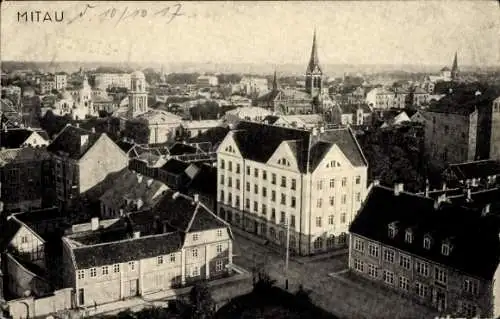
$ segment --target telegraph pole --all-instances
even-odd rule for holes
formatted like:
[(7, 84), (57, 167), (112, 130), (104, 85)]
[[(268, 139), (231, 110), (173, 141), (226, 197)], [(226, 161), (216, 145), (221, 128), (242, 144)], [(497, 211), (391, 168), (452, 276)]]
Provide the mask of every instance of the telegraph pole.
[(288, 273), (289, 255), (289, 247), (290, 229), (290, 223), (289, 216), (286, 220), (287, 233), (286, 234), (286, 247), (285, 266), (285, 287), (287, 291), (288, 289)]

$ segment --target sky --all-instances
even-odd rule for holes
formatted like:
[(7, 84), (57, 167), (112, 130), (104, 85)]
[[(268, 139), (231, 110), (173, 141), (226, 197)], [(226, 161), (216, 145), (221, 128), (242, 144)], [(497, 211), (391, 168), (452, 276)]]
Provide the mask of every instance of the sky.
[[(2, 60), (49, 61), (151, 62), (164, 63), (194, 62), (201, 63), (235, 63), (306, 64), (310, 54), (313, 31), (316, 27), (318, 49), (320, 62), (326, 64), (373, 64), (450, 65), (457, 50), (460, 64), (473, 66), (500, 65), (500, 6), (498, 1), (405, 1), (251, 2), (65, 2), (24, 2), (3, 2), (1, 10), (1, 56)], [(18, 13), (41, 10), (40, 20), (47, 11), (54, 22), (18, 22)], [(64, 16), (62, 22), (55, 22), (54, 11), (60, 16), (62, 10)], [(91, 6), (79, 17), (87, 5)]]

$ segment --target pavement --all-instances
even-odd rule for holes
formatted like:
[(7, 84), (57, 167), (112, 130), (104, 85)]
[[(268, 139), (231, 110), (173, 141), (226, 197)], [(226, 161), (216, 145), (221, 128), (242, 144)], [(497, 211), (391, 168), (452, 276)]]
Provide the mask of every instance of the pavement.
[(296, 257), (289, 260), (289, 267), (286, 277), (284, 264), (285, 254), (277, 252), (273, 249), (255, 242), (236, 233), (233, 248), (235, 255), (233, 262), (251, 271), (255, 267), (264, 269), (273, 279), (277, 280), (277, 286), (285, 289), (285, 280), (288, 276), (289, 284), (289, 291), (294, 292), (302, 285), (308, 291), (313, 302), (318, 306), (340, 318), (428, 318), (433, 318), (437, 315), (432, 309), (416, 304), (411, 300), (402, 297), (395, 292), (369, 284), (365, 281), (353, 278), (348, 271), (348, 256), (346, 252), (337, 252), (333, 254), (313, 258), (305, 257)]

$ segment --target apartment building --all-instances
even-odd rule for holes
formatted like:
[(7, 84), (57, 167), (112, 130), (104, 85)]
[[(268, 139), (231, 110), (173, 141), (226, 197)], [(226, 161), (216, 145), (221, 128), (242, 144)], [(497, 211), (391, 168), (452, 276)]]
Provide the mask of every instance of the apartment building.
[(350, 228), (349, 268), (354, 273), (386, 286), (420, 303), (434, 308), (443, 315), (454, 317), (499, 317), (500, 306), (497, 292), (500, 271), (498, 267), (500, 254), (498, 202), (498, 189), (489, 195), (488, 201), (496, 200), (495, 206), (488, 202), (482, 192), (475, 194), (452, 199), (443, 194), (434, 199), (420, 195), (405, 192), (402, 184), (395, 185), (394, 189), (380, 186), (375, 183), (371, 188), (362, 208)]
[(214, 214), (194, 198), (170, 192), (153, 210), (131, 213), (105, 229), (100, 229), (99, 220), (93, 220), (91, 231), (76, 233), (63, 237), (63, 253), (65, 286), (74, 289), (75, 306), (91, 306), (118, 301), (126, 298), (143, 295), (190, 284), (198, 280), (219, 278), (229, 272), (232, 261), (232, 235), (228, 224)]
[(63, 72), (59, 72), (54, 75), (55, 84), (55, 89), (58, 90), (62, 90), (66, 89), (67, 85), (67, 74)]
[(349, 225), (356, 215), (366, 192), (367, 176), (367, 162), (352, 132), (347, 128), (331, 130), (315, 129), (309, 131), (242, 121), (234, 130), (230, 131), (217, 150), (218, 160), (217, 193), (218, 214), (230, 223), (247, 231), (267, 239), (274, 244), (285, 246), (287, 229), (290, 231), (289, 242), (290, 250), (301, 255), (317, 253), (344, 246)]
[(131, 74), (127, 73), (98, 73), (94, 75), (95, 77), (95, 86), (103, 90), (114, 87), (118, 87), (130, 89), (131, 87)]
[(74, 203), (75, 199), (103, 181), (108, 174), (119, 171), (128, 166), (128, 157), (105, 133), (99, 134), (69, 125), (67, 125), (56, 137), (47, 148), (50, 153), (53, 160), (56, 196), (59, 206), (66, 207)]

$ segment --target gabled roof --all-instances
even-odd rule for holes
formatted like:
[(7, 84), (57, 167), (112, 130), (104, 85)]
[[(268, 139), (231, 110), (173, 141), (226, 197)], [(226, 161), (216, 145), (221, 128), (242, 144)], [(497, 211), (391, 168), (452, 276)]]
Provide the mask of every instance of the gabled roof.
[[(482, 217), (480, 211), (452, 204), (442, 203), (436, 210), (434, 200), (425, 197), (403, 192), (396, 196), (393, 189), (375, 185), (371, 190), (357, 216), (351, 225), (350, 232), (401, 250), (420, 257), (455, 269), (473, 276), (491, 280), (497, 268), (500, 258), (500, 242), (498, 237), (500, 222), (499, 215), (491, 214)], [(441, 253), (441, 244), (448, 239), (452, 246), (451, 254), (447, 257)], [(388, 236), (388, 225), (396, 221), (397, 233), (393, 239)], [(431, 248), (426, 250), (423, 246), (423, 239), (426, 234), (430, 236), (432, 241)], [(411, 229), (413, 236), (413, 243), (404, 242), (406, 229)], [(479, 248), (488, 247), (487, 251)]]
[(69, 125), (67, 125), (56, 137), (54, 140), (47, 148), (48, 151), (55, 154), (67, 154), (68, 157), (78, 160), (90, 149), (99, 138), (99, 135), (83, 129)]
[(169, 154), (173, 156), (178, 155), (190, 154), (194, 154), (198, 152), (198, 149), (195, 147), (194, 146), (182, 143), (176, 143), (170, 148), (169, 149)]
[(169, 173), (178, 175), (183, 173), (190, 164), (186, 162), (180, 161), (176, 159), (169, 159), (160, 169)]
[(2, 130), (0, 133), (0, 146), (11, 149), (14, 148), (20, 148), (23, 143), (33, 134), (32, 130), (17, 128), (16, 129)]
[(500, 162), (492, 160), (479, 160), (481, 161), (476, 161), (454, 164), (450, 164), (448, 168), (457, 178), (458, 180), (462, 180), (476, 178), (482, 178), (496, 175), (500, 175)]
[(205, 165), (199, 165), (199, 170), (198, 172), (187, 186), (188, 189), (193, 192), (198, 192), (202, 194), (210, 194), (214, 196), (214, 198), (217, 193), (217, 169), (209, 165), (203, 164)]
[[(292, 128), (243, 121), (238, 124), (235, 130), (231, 132), (243, 157), (257, 162), (266, 163), (283, 141), (293, 142), (294, 147), (291, 147), (294, 152), (299, 169), (302, 173), (314, 171), (321, 160), (329, 149), (326, 143), (332, 145), (336, 144), (351, 162), (355, 166), (363, 166), (367, 165), (366, 161), (353, 133), (347, 128), (319, 131), (315, 137), (310, 131)], [(263, 144), (261, 141), (267, 141)]]

